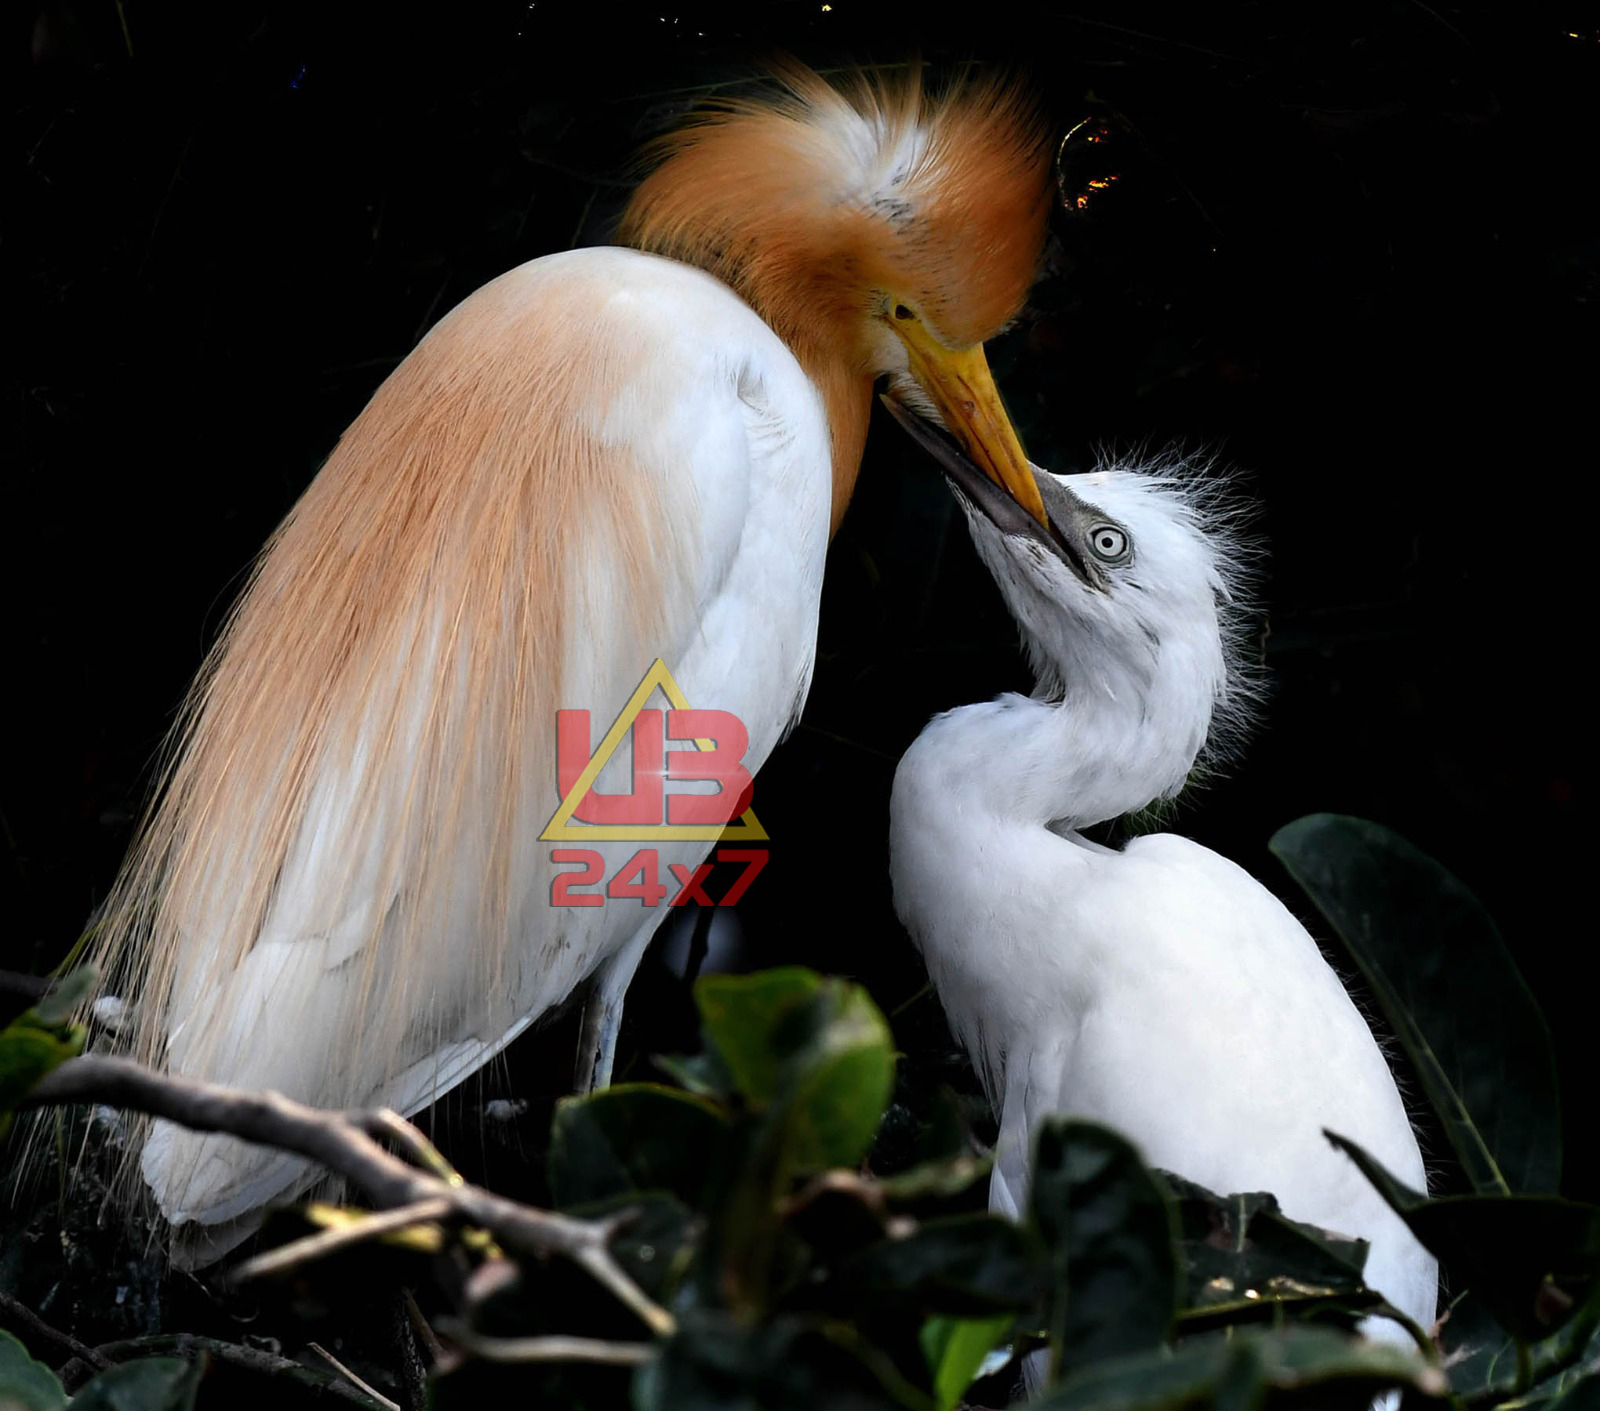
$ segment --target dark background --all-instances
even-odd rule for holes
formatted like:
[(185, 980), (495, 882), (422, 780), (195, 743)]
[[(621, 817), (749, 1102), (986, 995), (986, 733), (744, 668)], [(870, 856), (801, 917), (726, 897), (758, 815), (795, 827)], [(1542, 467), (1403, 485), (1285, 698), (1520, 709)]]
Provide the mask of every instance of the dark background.
[[(1463, 877), (1495, 915), (1552, 1022), (1568, 1101), (1568, 1191), (1600, 1194), (1600, 1166), (1582, 1146), (1593, 1062), (1592, 925), (1579, 908), (1578, 674), (1591, 644), (1581, 486), (1592, 475), (1600, 228), (1589, 207), (1600, 127), (1600, 23), (1583, 5), (1396, 3), (970, 5), (942, 17), (906, 4), (456, 4), (423, 11), (363, 5), (74, 3), (32, 8), (9, 32), (18, 121), (4, 238), (17, 377), (7, 388), (3, 558), (12, 707), (3, 789), (5, 966), (51, 966), (79, 931), (114, 874), (171, 715), (251, 558), (374, 388), (442, 313), (498, 272), (549, 251), (602, 241), (628, 190), (631, 153), (708, 85), (738, 82), (779, 49), (816, 63), (990, 60), (1026, 67), (1060, 133), (1088, 116), (1107, 123), (1116, 186), (1084, 215), (1057, 211), (1045, 280), (992, 359), (1035, 460), (1087, 469), (1096, 448), (1186, 443), (1246, 473), (1271, 544), (1266, 653), (1275, 686), (1257, 739), (1232, 776), (1192, 799), (1175, 824), (1283, 889), (1266, 838), (1311, 810), (1358, 813), (1395, 828)], [(917, 958), (893, 919), (885, 876), (886, 802), (895, 760), (933, 711), (1027, 685), (1010, 625), (932, 471), (884, 419), (829, 565), (817, 677), (803, 725), (761, 773), (755, 800), (774, 855), (739, 912), (752, 965), (794, 960), (862, 977), (894, 1018), (903, 1047), (947, 1049)], [(671, 1041), (683, 998), (639, 989), (622, 1050), (625, 1066)], [(560, 1074), (533, 1066), (533, 1091), (559, 1092)]]

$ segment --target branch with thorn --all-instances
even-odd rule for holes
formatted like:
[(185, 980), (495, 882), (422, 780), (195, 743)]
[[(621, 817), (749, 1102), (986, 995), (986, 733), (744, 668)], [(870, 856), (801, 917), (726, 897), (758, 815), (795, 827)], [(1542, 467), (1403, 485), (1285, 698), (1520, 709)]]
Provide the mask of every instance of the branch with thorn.
[[(646, 1295), (610, 1254), (609, 1240), (632, 1217), (626, 1212), (598, 1220), (578, 1219), (526, 1206), (465, 1182), (416, 1128), (390, 1109), (327, 1111), (300, 1104), (278, 1094), (245, 1092), (160, 1074), (127, 1059), (90, 1054), (63, 1062), (35, 1086), (23, 1105), (103, 1104), (173, 1121), (192, 1130), (222, 1133), (306, 1157), (347, 1180), (383, 1212), (404, 1212), (404, 1219), (378, 1215), (357, 1229), (373, 1236), (424, 1221), (449, 1221), (489, 1232), (505, 1250), (538, 1257), (560, 1256), (579, 1265), (661, 1338), (676, 1331), (673, 1315)], [(297, 1263), (351, 1242), (342, 1230), (339, 1239), (316, 1235), (298, 1243)], [(288, 1261), (269, 1255), (253, 1262), (253, 1273), (285, 1267)], [(396, 1143), (411, 1161), (390, 1152), (384, 1142)]]

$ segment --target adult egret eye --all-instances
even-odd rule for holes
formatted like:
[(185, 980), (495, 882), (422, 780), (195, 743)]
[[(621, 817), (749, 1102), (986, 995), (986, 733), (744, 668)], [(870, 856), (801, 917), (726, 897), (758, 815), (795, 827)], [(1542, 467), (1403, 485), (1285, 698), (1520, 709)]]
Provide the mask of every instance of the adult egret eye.
[(1091, 551), (1103, 562), (1116, 563), (1126, 560), (1130, 555), (1131, 547), (1128, 535), (1118, 527), (1106, 523), (1094, 527), (1089, 531), (1088, 540)]

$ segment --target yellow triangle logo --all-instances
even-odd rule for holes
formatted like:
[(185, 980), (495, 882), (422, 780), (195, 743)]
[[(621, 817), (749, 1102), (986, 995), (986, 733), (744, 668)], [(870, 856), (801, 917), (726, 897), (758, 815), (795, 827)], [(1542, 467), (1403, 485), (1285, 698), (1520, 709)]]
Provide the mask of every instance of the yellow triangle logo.
[[(685, 710), (692, 708), (661, 658), (656, 659), (565, 796), (540, 837), (540, 841), (608, 841), (689, 840), (742, 842), (769, 840), (769, 835), (756, 818), (752, 807), (746, 810), (737, 824), (660, 825), (591, 825), (572, 822), (576, 807), (585, 797), (654, 691), (660, 689), (674, 709)], [(694, 743), (705, 753), (715, 749), (715, 741), (701, 738)]]

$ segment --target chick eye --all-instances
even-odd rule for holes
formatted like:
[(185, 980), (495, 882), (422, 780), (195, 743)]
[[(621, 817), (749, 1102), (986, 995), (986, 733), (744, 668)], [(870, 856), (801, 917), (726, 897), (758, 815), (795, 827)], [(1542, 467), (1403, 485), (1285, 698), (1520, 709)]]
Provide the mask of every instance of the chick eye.
[(1131, 546), (1127, 534), (1121, 529), (1109, 524), (1103, 524), (1092, 527), (1088, 535), (1089, 547), (1097, 558), (1108, 563), (1117, 563), (1125, 560), (1130, 556)]
[(894, 306), (893, 315), (897, 320), (913, 320), (916, 316), (909, 307), (902, 303), (898, 303)]

